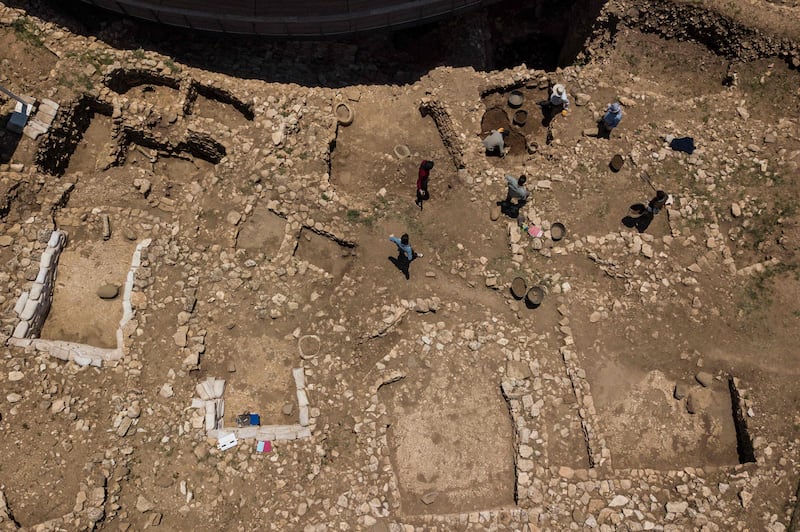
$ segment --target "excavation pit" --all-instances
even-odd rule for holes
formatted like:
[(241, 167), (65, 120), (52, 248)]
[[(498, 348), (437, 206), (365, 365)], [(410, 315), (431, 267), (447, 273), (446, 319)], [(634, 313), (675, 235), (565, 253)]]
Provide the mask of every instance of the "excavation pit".
[(481, 126), (484, 137), (492, 131), (502, 128), (509, 133), (504, 138), (505, 146), (508, 151), (507, 157), (519, 157), (527, 154), (527, 141), (523, 133), (515, 126), (512, 128), (510, 119), (506, 111), (500, 107), (495, 107), (487, 110), (482, 119)]
[(333, 239), (315, 232), (307, 228), (302, 228), (297, 247), (294, 254), (296, 258), (307, 261), (337, 278), (342, 276), (351, 265), (353, 246), (348, 244), (339, 242)]
[(237, 242), (238, 248), (247, 250), (248, 255), (256, 256), (262, 253), (268, 257), (274, 257), (278, 252), (285, 235), (287, 220), (265, 208), (256, 208), (248, 217), (238, 233)]
[(112, 106), (85, 95), (71, 104), (60, 107), (58, 119), (44, 137), (36, 152), (35, 161), (37, 166), (41, 171), (54, 175), (61, 175), (66, 172), (93, 171), (103, 162), (115, 157), (116, 147), (114, 139), (116, 133), (114, 125), (111, 120)]
[[(413, 93), (399, 95), (392, 102), (392, 120), (386, 121), (385, 99), (364, 93), (358, 102), (347, 102), (356, 117), (348, 127), (337, 126), (336, 137), (331, 145), (330, 160), (330, 181), (338, 193), (374, 201), (375, 193), (384, 187), (389, 195), (413, 195), (418, 175), (419, 166), (422, 160), (433, 160), (436, 165), (431, 175), (432, 182), (445, 183), (456, 179), (456, 165), (441, 136), (434, 120), (421, 114)], [(401, 158), (394, 152), (397, 145), (405, 145), (409, 156)], [(446, 192), (442, 186), (439, 190), (440, 196)]]
[(202, 189), (200, 183), (204, 177), (213, 171), (214, 165), (185, 153), (169, 154), (134, 144), (128, 144), (111, 166), (103, 171), (75, 173), (75, 186), (69, 197), (69, 206), (91, 208), (100, 203), (107, 206), (134, 207), (145, 210), (158, 207), (167, 210), (173, 208), (176, 202), (184, 200), (193, 193), (197, 195)]
[(114, 126), (110, 116), (99, 114), (95, 115), (69, 159), (69, 164), (66, 169), (66, 174), (73, 174), (77, 172), (88, 173), (103, 169), (116, 150), (116, 144), (112, 139)]
[[(547, 129), (544, 123), (544, 116), (541, 104), (547, 100), (547, 91), (534, 87), (523, 86), (512, 90), (490, 92), (484, 95), (482, 101), (487, 109), (482, 121), (482, 131), (486, 132), (497, 127), (510, 127), (510, 131), (520, 134), (526, 138), (542, 144), (547, 140)], [(517, 107), (510, 107), (509, 100), (513, 93), (521, 93), (523, 102)], [(513, 154), (513, 150), (509, 155)]]
[[(81, 228), (70, 228), (70, 238), (58, 261), (58, 268), (51, 307), (40, 334), (43, 339), (73, 342), (104, 348), (117, 348), (117, 332), (123, 313), (122, 292), (131, 264), (131, 259), (137, 243), (128, 240), (119, 234), (106, 241), (81, 232)], [(104, 284), (111, 284), (121, 287), (119, 296), (110, 300), (101, 299), (97, 294), (98, 289)], [(99, 217), (86, 225), (84, 231), (90, 230), (99, 237), (103, 232)], [(122, 225), (124, 221), (111, 218), (112, 225)]]
[(296, 386), (292, 374), (292, 368), (298, 364), (297, 348), (277, 343), (274, 339), (264, 336), (247, 336), (250, 328), (242, 327), (232, 330), (210, 330), (207, 340), (209, 352), (214, 354), (203, 359), (203, 371), (210, 375), (225, 375), (225, 411), (222, 424), (228, 427), (237, 427), (236, 416), (247, 412), (260, 415), (262, 425), (288, 425), (297, 423), (299, 407), (297, 403)]
[[(388, 439), (391, 457), (398, 480), (402, 509), (405, 514), (430, 514), (453, 513), (514, 506), (515, 477), (513, 431), (507, 406), (497, 383), (497, 377), (486, 364), (474, 364), (467, 370), (452, 371), (444, 355), (430, 368), (418, 368), (408, 373), (405, 379), (380, 388), (379, 397), (386, 402), (389, 419)], [(438, 495), (427, 505), (423, 497), (432, 493)]]
[[(688, 396), (681, 400), (675, 398), (675, 381), (668, 379), (658, 369), (648, 373), (630, 387), (625, 387), (625, 394), (607, 403), (608, 397), (597, 399), (599, 416), (616, 468), (647, 468), (667, 470), (688, 467), (730, 466), (741, 462), (737, 450), (737, 432), (732, 413), (731, 395), (725, 383), (715, 382), (707, 389), (694, 382), (686, 382)], [(617, 374), (624, 374), (626, 370), (618, 369)]]
[(147, 102), (161, 108), (171, 108), (178, 102), (180, 83), (178, 79), (151, 71), (139, 69), (119, 69), (110, 73), (105, 80), (105, 85), (114, 92), (127, 95), (132, 98)]
[(210, 118), (221, 124), (227, 124), (239, 122), (243, 118), (248, 122), (254, 119), (254, 107), (252, 103), (244, 102), (225, 89), (199, 83), (193, 83), (190, 92), (190, 96), (187, 100), (187, 113), (201, 117)]

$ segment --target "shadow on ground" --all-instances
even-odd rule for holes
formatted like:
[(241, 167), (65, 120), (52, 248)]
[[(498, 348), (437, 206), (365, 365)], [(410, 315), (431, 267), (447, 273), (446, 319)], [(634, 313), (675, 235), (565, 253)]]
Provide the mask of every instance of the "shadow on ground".
[(488, 71), (512, 67), (524, 63), (530, 68), (553, 69), (573, 62), (605, 0), (572, 0), (561, 2), (546, 0), (503, 1), (466, 14), (419, 26), (391, 31), (381, 30), (338, 39), (296, 41), (252, 36), (207, 33), (156, 24), (107, 12), (78, 2), (34, 2), (11, 0), (6, 5), (27, 10), (30, 15), (65, 27), (74, 34), (95, 37), (117, 49), (150, 50), (173, 58), (182, 64), (241, 78), (260, 79), (264, 81), (336, 88), (359, 84), (411, 84), (438, 66), (467, 67)]

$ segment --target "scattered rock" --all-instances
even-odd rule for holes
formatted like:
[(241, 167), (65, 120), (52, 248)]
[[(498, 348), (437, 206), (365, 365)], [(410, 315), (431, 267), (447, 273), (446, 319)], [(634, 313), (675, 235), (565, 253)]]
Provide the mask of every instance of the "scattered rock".
[(435, 491), (424, 494), (421, 498), (421, 500), (424, 504), (429, 505), (433, 503), (436, 499), (438, 496), (438, 492)]
[(578, 93), (576, 94), (575, 95), (575, 104), (578, 106), (584, 106), (590, 102), (591, 98), (590, 94), (583, 93)]
[(742, 215), (742, 211), (740, 206), (739, 205), (739, 204), (735, 202), (731, 204), (731, 214), (734, 218), (738, 218)]
[(740, 117), (744, 120), (745, 120), (749, 119), (750, 115), (748, 111), (743, 107), (737, 107), (736, 110)]
[(238, 225), (242, 218), (242, 214), (236, 211), (230, 211), (227, 215), (227, 220), (229, 224), (234, 225)]
[(741, 490), (738, 494), (742, 508), (748, 509), (751, 503), (753, 496), (751, 493), (745, 490)]
[(168, 383), (164, 383), (166, 384), (163, 384), (159, 391), (159, 395), (163, 398), (167, 399), (173, 397), (174, 393), (172, 385)]
[(24, 378), (24, 374), (22, 372), (18, 371), (10, 371), (8, 375), (8, 380), (12, 382), (20, 381)]
[(609, 502), (608, 506), (612, 508), (622, 507), (629, 503), (629, 499), (625, 496), (621, 495), (617, 495)]
[(141, 513), (145, 513), (153, 509), (154, 507), (153, 503), (152, 503), (142, 495), (139, 495), (137, 499), (136, 505), (136, 509)]
[(686, 399), (686, 408), (688, 413), (693, 414), (700, 412), (708, 408), (712, 401), (712, 390), (705, 388), (694, 388), (689, 393)]
[(688, 503), (685, 501), (680, 501), (678, 502), (667, 502), (665, 506), (667, 512), (675, 514), (683, 514), (688, 508)]
[(695, 379), (704, 387), (710, 387), (714, 379), (712, 375), (707, 372), (700, 372), (696, 374)]
[(98, 297), (105, 300), (112, 300), (116, 298), (119, 294), (120, 286), (112, 284), (105, 284), (98, 289), (97, 292)]
[(674, 390), (674, 395), (675, 399), (680, 400), (684, 398), (688, 395), (689, 391), (688, 385), (681, 383), (676, 383)]

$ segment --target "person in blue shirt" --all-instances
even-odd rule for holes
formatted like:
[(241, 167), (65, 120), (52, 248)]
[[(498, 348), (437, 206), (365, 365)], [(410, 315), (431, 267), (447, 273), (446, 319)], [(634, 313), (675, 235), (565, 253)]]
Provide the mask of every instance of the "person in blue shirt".
[(612, 130), (618, 126), (623, 116), (623, 114), (620, 103), (614, 102), (608, 106), (607, 112), (605, 114), (598, 123), (598, 137), (606, 138), (606, 139), (610, 138)]
[(390, 256), (390, 261), (403, 273), (406, 279), (410, 279), (409, 267), (411, 262), (416, 258), (424, 256), (415, 252), (414, 251), (409, 243), (409, 238), (408, 234), (403, 234), (399, 239), (393, 235), (389, 235), (389, 240), (397, 246), (398, 250), (398, 256), (396, 259)]

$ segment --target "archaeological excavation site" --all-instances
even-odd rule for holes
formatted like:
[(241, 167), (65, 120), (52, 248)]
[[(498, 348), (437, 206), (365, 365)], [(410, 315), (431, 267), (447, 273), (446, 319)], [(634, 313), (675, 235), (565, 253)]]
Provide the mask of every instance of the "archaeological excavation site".
[(0, 1), (0, 531), (335, 531), (800, 531), (800, 1), (796, 0), (597, 0), (196, 2), (133, 0)]

